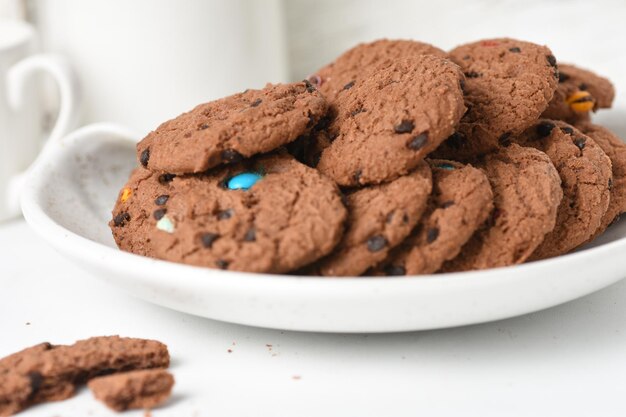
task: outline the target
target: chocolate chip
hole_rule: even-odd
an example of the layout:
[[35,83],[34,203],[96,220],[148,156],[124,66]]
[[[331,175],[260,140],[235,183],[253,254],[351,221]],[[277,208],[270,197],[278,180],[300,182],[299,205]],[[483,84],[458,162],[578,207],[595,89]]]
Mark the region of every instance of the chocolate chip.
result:
[[350,81],[350,82],[344,85],[343,90],[348,90],[354,86],[355,82],[356,81]]
[[539,138],[544,138],[549,136],[554,128],[555,128],[555,124],[550,122],[545,121],[538,123],[536,126],[536,133]]
[[439,234],[439,229],[437,228],[429,228],[426,233],[426,239],[429,244],[433,242],[438,238]]
[[213,233],[208,232],[200,235],[200,239],[202,244],[205,248],[211,248],[214,241],[218,239],[219,235],[215,233]]
[[510,132],[506,132],[500,136],[498,140],[500,145],[506,147],[508,147],[511,143],[511,139],[512,133]]
[[445,201],[447,202],[443,202],[441,205],[442,208],[445,209],[454,205],[454,201]]
[[358,183],[362,174],[362,170],[358,169],[353,175],[353,177],[354,181]]
[[175,174],[169,174],[165,173],[167,174],[161,174],[158,178],[159,183],[163,185],[168,183],[172,181],[176,176]]
[[220,269],[222,269],[224,270],[228,268],[229,264],[229,262],[222,259],[218,259],[216,262],[216,266]]
[[466,140],[466,136],[462,133],[460,132],[456,132],[449,136],[446,140],[446,144],[450,147],[454,149],[458,149],[464,144]]
[[119,227],[121,227],[131,220],[129,213],[125,212],[121,212],[116,215],[113,220],[114,226]]
[[577,87],[582,91],[586,91],[588,88],[587,84],[583,83],[582,83]]
[[387,276],[399,276],[406,275],[406,270],[403,266],[399,265],[388,265],[384,267],[384,271]]
[[244,241],[249,242],[257,241],[256,240],[256,233],[255,228],[250,228],[246,233],[244,237]]
[[316,91],[315,85],[314,87],[309,80],[306,79],[302,81],[305,83],[306,88],[309,93],[312,93]]
[[204,130],[208,128],[210,126],[206,123],[203,123],[198,126],[197,130]]
[[222,151],[221,156],[223,161],[227,163],[235,163],[240,162],[243,158],[243,157],[240,153],[236,151],[231,149],[227,149],[227,150]]
[[609,178],[608,183],[608,190],[611,190],[613,186],[613,182],[612,178]]
[[414,128],[414,124],[412,121],[408,120],[402,120],[399,124],[395,125],[394,128],[395,133],[401,134],[406,133],[410,133]]
[[402,220],[404,224],[407,224],[409,220],[408,216],[405,212],[405,214],[403,214]]
[[307,123],[307,128],[313,127],[316,123],[316,120],[314,116],[309,114],[308,116],[309,120]]
[[160,208],[162,209],[158,209],[153,212],[153,216],[156,220],[160,220],[165,215],[167,211],[165,208]]
[[388,224],[392,222],[395,212],[396,211],[391,211],[386,215],[385,222]]
[[584,137],[579,137],[573,140],[574,144],[581,150],[583,150],[585,146],[586,140]]
[[558,82],[561,83],[562,83],[566,81],[570,78],[570,76],[560,71],[559,73],[559,77]]
[[262,99],[259,98],[257,99],[249,105],[251,106],[249,107],[255,107],[259,106],[262,102]]
[[380,235],[370,237],[367,241],[367,247],[370,252],[377,252],[383,249],[387,244],[388,243],[385,237]]
[[521,51],[522,50],[518,47],[511,47],[513,48],[509,48],[509,51],[513,53],[520,53]]
[[418,150],[424,147],[426,144],[428,140],[428,134],[425,132],[414,137],[407,143],[407,147],[412,150]]
[[459,81],[460,89],[461,89],[464,94],[465,92],[465,81],[464,79],[460,79]]
[[147,148],[145,150],[141,152],[140,157],[140,162],[141,164],[144,168],[147,167],[149,161],[150,155],[150,150],[151,149]]
[[474,71],[470,71],[463,74],[466,76],[464,77],[469,78],[477,78],[481,76],[482,75]]
[[159,195],[155,200],[155,204],[161,206],[166,204],[169,198],[169,195]]
[[217,216],[218,220],[223,220],[231,218],[234,211],[234,210],[229,208],[229,209],[224,210],[219,212]]
[[547,55],[546,58],[550,66],[555,67],[557,66],[557,62],[556,58],[552,55]]
[[574,132],[573,128],[566,126],[567,127],[562,127],[560,128],[562,132],[567,134],[570,135],[574,133]]

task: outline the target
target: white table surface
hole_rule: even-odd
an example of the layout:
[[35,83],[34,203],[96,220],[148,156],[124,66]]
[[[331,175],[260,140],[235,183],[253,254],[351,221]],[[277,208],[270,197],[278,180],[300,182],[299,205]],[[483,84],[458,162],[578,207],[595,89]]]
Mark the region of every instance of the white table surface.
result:
[[[576,301],[541,312],[499,322],[454,329],[386,335],[333,335],[284,332],[227,324],[178,313],[137,300],[99,282],[64,259],[42,242],[22,220],[0,224],[0,357],[38,342],[67,343],[92,336],[116,334],[157,339],[169,345],[176,382],[174,394],[167,406],[153,411],[153,416],[360,416],[583,416],[624,416],[626,409],[626,281]],[[20,416],[115,416],[83,390],[69,401],[36,406]],[[130,417],[144,415],[141,411],[125,413]]]

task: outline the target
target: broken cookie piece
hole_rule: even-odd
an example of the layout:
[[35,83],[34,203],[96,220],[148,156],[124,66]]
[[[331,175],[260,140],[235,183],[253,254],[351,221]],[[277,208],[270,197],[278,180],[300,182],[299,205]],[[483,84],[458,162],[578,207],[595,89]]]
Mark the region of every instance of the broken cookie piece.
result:
[[46,402],[63,400],[72,397],[77,386],[93,378],[114,373],[141,369],[164,368],[169,366],[169,353],[166,346],[158,341],[114,336],[91,338],[79,341],[72,345],[54,345],[43,343],[23,350],[0,360],[0,417],[9,416],[35,404]]
[[162,369],[155,369],[153,370],[143,370],[111,375],[96,378],[88,382],[88,386],[91,390],[95,398],[101,401],[110,408],[116,411],[122,411],[130,409],[147,409],[156,407],[162,404],[170,397],[174,381],[173,376],[168,372]]

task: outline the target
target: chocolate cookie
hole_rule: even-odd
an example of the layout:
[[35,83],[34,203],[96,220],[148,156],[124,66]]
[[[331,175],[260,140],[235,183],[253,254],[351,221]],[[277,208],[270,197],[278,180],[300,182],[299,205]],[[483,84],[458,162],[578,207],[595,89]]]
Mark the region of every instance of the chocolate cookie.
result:
[[619,217],[622,213],[626,212],[626,145],[623,141],[607,128],[589,123],[583,123],[576,126],[579,130],[591,138],[607,155],[611,161],[612,169],[612,181],[610,185],[610,201],[606,212],[602,218],[600,226],[596,231],[592,238],[594,238],[606,230],[609,225]]
[[[119,198],[113,212],[114,217],[110,224],[118,246],[124,250],[171,261],[215,268],[243,271],[279,273],[290,271],[314,261],[330,252],[342,236],[344,222],[347,214],[336,185],[316,171],[302,164],[285,154],[257,157],[240,164],[223,167],[205,174],[173,177],[170,182],[162,182],[159,174],[143,169],[135,171]],[[130,196],[124,201],[125,189]]]
[[72,345],[62,345],[56,346],[44,343],[22,351],[3,359],[0,365],[0,376],[2,383],[0,387],[0,416],[10,415],[38,403],[67,399],[75,393],[77,385],[97,376],[122,371],[168,367],[170,358],[167,348],[163,343],[151,340],[128,338],[121,338],[117,336],[97,337],[79,341]]
[[152,369],[128,372],[100,377],[89,381],[88,386],[92,392],[95,398],[101,401],[110,408],[116,411],[124,411],[130,409],[151,409],[162,404],[170,397],[172,388],[174,384],[174,378],[170,373],[162,369]]
[[611,108],[615,93],[614,87],[609,80],[590,71],[567,64],[559,64],[559,84],[553,98],[542,115],[543,118],[562,120],[572,123],[583,120],[588,120],[590,111],[596,112],[599,108]]
[[343,186],[375,184],[392,180],[411,171],[429,153],[453,132],[465,109],[463,102],[461,86],[463,76],[456,65],[445,59],[429,55],[386,63],[365,71],[363,76],[343,89],[334,102],[337,114],[329,127],[332,143],[323,151],[317,168]]
[[444,264],[442,271],[447,272],[463,271],[498,267],[522,263],[530,257],[546,236],[555,226],[558,207],[563,195],[560,179],[558,173],[547,155],[533,148],[522,147],[516,144],[512,144],[494,153],[486,155],[478,166],[484,170],[490,182],[494,196],[494,211],[484,227],[478,230],[464,247],[456,258]]
[[459,254],[463,245],[471,238],[474,233],[487,219],[493,207],[493,194],[488,180],[485,174],[477,168],[446,160],[429,160],[433,175],[433,192],[429,200],[427,211],[409,237],[400,245],[373,271],[373,275],[412,275],[433,273],[439,270],[445,261],[451,260]]
[[466,77],[465,94],[468,110],[461,121],[458,131],[435,153],[436,157],[469,160],[487,152],[495,150],[499,144],[520,133],[533,124],[547,107],[552,98],[558,82],[558,72],[555,58],[547,47],[527,42],[504,38],[479,41],[459,46],[450,52],[451,59],[460,66]]
[[588,240],[600,226],[603,217],[607,210],[610,198],[609,185],[612,177],[610,160],[598,145],[589,137],[565,122],[542,119],[514,140],[521,145],[534,147],[546,153],[556,168],[562,181],[563,197],[559,207],[555,228],[545,238],[533,255],[531,259],[542,259],[567,253]]
[[290,84],[267,85],[263,90],[250,90],[211,102],[199,105],[192,110],[160,125],[137,145],[137,151],[139,162],[144,168],[176,174],[203,172],[220,164],[234,163],[256,154],[268,152],[294,140],[314,126],[327,112],[327,102],[309,81]]
[[364,68],[369,68],[387,62],[387,63],[421,55],[433,55],[446,58],[447,54],[442,50],[429,44],[410,40],[394,40],[382,39],[373,42],[360,44],[345,52],[330,64],[322,68],[314,75],[309,77],[309,81],[315,85],[330,102],[334,102],[338,95],[346,86],[356,82],[364,73]]
[[346,233],[334,252],[306,271],[309,274],[317,274],[325,276],[358,276],[374,265],[385,259],[390,249],[402,242],[410,233],[424,212],[432,187],[431,171],[426,162],[421,162],[412,173],[385,184],[363,188],[347,195],[348,219]]

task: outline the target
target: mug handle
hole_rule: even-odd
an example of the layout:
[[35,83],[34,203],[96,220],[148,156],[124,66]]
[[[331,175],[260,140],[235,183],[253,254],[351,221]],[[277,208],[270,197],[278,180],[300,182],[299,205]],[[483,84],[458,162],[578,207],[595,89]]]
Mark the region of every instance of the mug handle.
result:
[[[25,111],[24,94],[28,83],[32,81],[32,77],[38,73],[45,73],[50,75],[57,85],[60,101],[58,116],[54,126],[50,132],[42,152],[49,146],[57,142],[68,133],[77,127],[79,119],[79,87],[77,77],[67,61],[63,57],[53,54],[38,54],[26,58],[12,66],[7,73],[7,98],[9,106],[16,112]],[[19,201],[20,194],[25,178],[25,172],[14,175],[9,181],[7,192],[7,207],[10,215],[16,215],[20,214]]]
[[60,100],[60,107],[56,122],[48,138],[49,142],[57,140],[76,128],[78,121],[79,90],[77,77],[67,61],[63,57],[53,54],[38,54],[26,58],[11,67],[7,75],[7,92],[9,105],[16,111],[22,111],[24,104],[24,93],[28,82],[32,81],[33,74],[46,73],[50,75],[57,84]]

